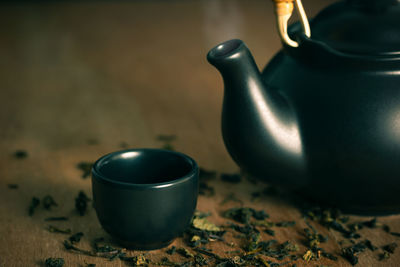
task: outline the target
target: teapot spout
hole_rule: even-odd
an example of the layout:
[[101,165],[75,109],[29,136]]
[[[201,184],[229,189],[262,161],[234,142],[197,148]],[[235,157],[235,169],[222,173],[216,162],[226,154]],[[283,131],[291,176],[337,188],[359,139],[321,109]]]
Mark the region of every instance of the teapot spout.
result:
[[294,109],[276,88],[271,88],[264,83],[254,60],[247,46],[241,40],[235,39],[223,43],[211,49],[207,56],[208,61],[219,70],[223,78],[225,88],[222,117],[222,132],[224,141],[228,151],[232,157],[240,167],[253,176],[263,176],[262,178],[279,184],[292,185],[296,187],[306,182],[298,175],[304,172],[305,168],[304,154],[297,119]]

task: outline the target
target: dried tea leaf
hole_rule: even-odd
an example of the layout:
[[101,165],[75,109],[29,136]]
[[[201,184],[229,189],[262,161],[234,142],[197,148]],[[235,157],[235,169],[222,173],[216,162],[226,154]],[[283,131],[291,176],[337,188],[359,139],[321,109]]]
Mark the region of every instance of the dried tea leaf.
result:
[[244,249],[248,252],[253,252],[259,249],[258,243],[260,242],[260,233],[256,232],[252,232],[248,237],[247,244],[245,248]]
[[398,232],[390,232],[391,235],[398,237],[400,237],[400,233]]
[[91,139],[87,139],[86,142],[88,145],[98,145],[99,143],[99,141],[98,140],[94,138],[89,138]]
[[98,252],[114,252],[119,250],[115,248],[108,244],[103,244],[105,240],[103,237],[101,237],[93,240],[93,246],[95,251]]
[[239,203],[241,205],[244,203],[239,199],[236,197],[234,193],[231,193],[229,194],[221,201],[220,205],[222,205],[226,204],[226,203],[231,201]]
[[382,248],[383,250],[388,252],[392,254],[393,254],[398,245],[396,245],[398,244],[394,242],[383,246]]
[[129,144],[126,142],[123,141],[119,143],[119,147],[122,148],[126,148],[124,149],[128,148]]
[[67,221],[68,219],[68,218],[63,216],[61,217],[48,217],[43,220],[45,221]]
[[75,207],[79,214],[82,216],[86,213],[87,208],[87,204],[90,200],[87,196],[83,191],[80,191],[78,195],[75,199]]
[[57,227],[50,225],[49,225],[47,229],[49,232],[54,233],[70,234],[71,233],[71,229],[67,228],[69,229],[61,229]]
[[207,184],[206,182],[201,181],[199,184],[199,195],[203,195],[209,197],[214,196],[215,194],[215,189]]
[[80,242],[80,241],[84,234],[81,232],[79,232],[69,237],[69,241],[73,244]]
[[264,230],[264,232],[271,236],[275,236],[275,231],[271,229],[268,228]]
[[196,242],[201,240],[201,237],[196,235],[194,235],[193,237],[192,235],[191,242]]
[[156,263],[156,265],[165,266],[177,266],[177,264],[171,261],[166,257],[163,257],[160,262]]
[[271,266],[266,260],[261,257],[258,257],[258,260],[262,263],[264,267],[271,267]]
[[134,262],[136,266],[139,266],[147,264],[147,260],[143,254],[139,254],[141,255],[136,256],[136,258],[135,262]]
[[137,258],[133,257],[126,257],[125,250],[125,249],[120,250],[116,249],[112,250],[105,250],[103,251],[99,250],[101,249],[92,251],[90,250],[85,250],[75,246],[69,241],[68,240],[64,240],[63,244],[66,250],[80,254],[95,257],[99,257],[106,258],[110,260],[112,260],[118,258],[124,261],[131,262],[135,262],[133,261]]
[[379,259],[380,261],[385,260],[389,258],[390,258],[390,253],[386,251],[382,252],[384,253],[379,254]]
[[171,142],[176,140],[177,138],[177,136],[172,134],[170,135],[161,134],[159,135],[155,138],[159,141],[164,142]]
[[196,254],[194,257],[194,262],[195,266],[207,266],[208,264],[208,260],[201,255],[200,254]]
[[291,227],[295,225],[297,223],[294,221],[283,221],[275,223],[275,226],[280,227]]
[[28,157],[28,153],[24,150],[18,150],[14,152],[14,157],[18,159],[24,159]]
[[288,252],[295,252],[299,251],[299,248],[297,244],[293,244],[292,242],[288,241],[284,242],[284,243],[280,245],[280,250],[284,250]]
[[350,248],[343,248],[342,251],[342,256],[350,262],[350,264],[355,265],[358,263],[358,258],[355,254],[356,252],[351,248],[353,247],[348,247]]
[[306,253],[301,257],[307,262],[309,262],[314,256],[314,254],[311,250],[307,250]]
[[47,258],[45,261],[45,266],[48,267],[60,267],[64,266],[65,262],[63,258]]
[[91,170],[93,166],[93,163],[91,162],[81,162],[76,165],[76,166],[78,169],[82,171],[82,176],[80,176],[84,179],[90,176],[91,174]]
[[175,151],[175,149],[173,145],[169,143],[167,143],[163,145],[162,148],[163,149],[173,151]]
[[196,210],[194,214],[194,217],[201,218],[203,218],[211,216],[211,212],[203,212]]
[[250,218],[253,217],[257,220],[263,220],[270,217],[269,216],[264,210],[257,211],[251,208],[243,207],[239,207],[241,208],[233,208],[229,209],[223,213],[223,217],[229,218],[241,223],[245,224],[249,224],[250,222]]
[[379,249],[375,246],[374,246],[370,240],[364,240],[363,242],[367,248],[371,250],[372,251],[376,251],[374,250]]
[[193,258],[194,256],[188,249],[184,248],[178,248],[176,251],[180,254],[186,258]]
[[59,206],[58,205],[55,201],[52,196],[48,195],[46,195],[42,200],[43,207],[47,210],[51,210],[51,207],[55,206]]
[[241,182],[241,178],[242,179],[240,174],[232,174],[222,173],[220,176],[221,180],[227,182],[233,183],[237,183]]
[[214,232],[218,232],[222,230],[217,226],[214,224],[210,222],[205,218],[194,218],[192,222],[193,226],[194,227],[201,230],[209,231]]
[[208,170],[201,167],[199,169],[199,179],[203,181],[205,181],[212,180],[216,178],[217,172],[212,170]]
[[39,205],[40,204],[40,200],[36,197],[33,197],[30,204],[29,209],[28,207],[28,212],[29,216],[32,216],[34,214],[35,210]]
[[168,253],[166,254],[172,255],[176,252],[176,248],[177,247],[173,246],[165,252]]
[[336,261],[339,259],[335,256],[331,254],[324,251],[321,253],[322,256],[331,260]]
[[18,189],[19,188],[18,184],[7,184],[8,188],[11,189]]

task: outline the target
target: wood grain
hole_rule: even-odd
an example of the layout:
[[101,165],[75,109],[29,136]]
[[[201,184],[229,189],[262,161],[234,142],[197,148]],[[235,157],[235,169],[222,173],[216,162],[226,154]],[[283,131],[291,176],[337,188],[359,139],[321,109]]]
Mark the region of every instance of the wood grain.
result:
[[[118,260],[111,261],[66,252],[61,243],[67,236],[47,232],[45,218],[51,216],[68,216],[71,220],[51,224],[86,233],[79,246],[89,249],[92,238],[106,235],[99,225],[93,208],[82,218],[74,212],[74,199],[81,189],[91,195],[90,179],[82,179],[76,164],[82,161],[92,162],[105,153],[120,149],[121,142],[127,143],[129,147],[159,147],[163,145],[155,139],[158,134],[176,134],[175,148],[195,158],[200,166],[220,172],[237,172],[237,168],[225,150],[220,133],[220,115],[223,92],[221,77],[205,60],[206,53],[213,45],[230,38],[240,38],[246,41],[261,68],[278,51],[280,44],[275,28],[272,5],[269,1],[245,1],[223,0],[175,1],[77,2],[0,4],[0,235],[0,266],[43,266],[44,259],[51,257],[64,257],[68,266],[84,266],[85,262],[105,266],[126,266]],[[305,225],[301,220],[299,211],[284,199],[264,196],[257,202],[251,202],[251,193],[262,189],[266,185],[249,183],[231,184],[216,180],[209,183],[217,190],[215,197],[199,196],[198,210],[212,212],[211,222],[225,226],[226,220],[219,215],[223,210],[240,204],[233,202],[219,204],[230,192],[243,201],[243,205],[266,210],[273,221],[286,220],[298,220],[295,227],[276,231],[276,238],[281,242],[291,240],[300,245],[300,252],[305,252],[301,232]],[[41,198],[50,193],[59,205],[49,212],[40,207],[32,217],[28,216],[27,209],[32,196]],[[359,266],[400,266],[400,253],[394,254],[388,261],[377,261],[377,253],[367,252],[360,260]],[[234,242],[238,248],[232,248],[221,242],[213,242],[208,246],[222,256],[229,256],[225,251],[240,249],[240,241],[229,231],[226,235],[227,242]],[[397,240],[382,231],[366,231],[361,232],[378,246]],[[338,255],[341,249],[335,240],[342,239],[339,233],[316,227],[331,240],[323,247]],[[342,257],[338,262],[326,260],[308,263],[299,260],[296,266],[350,266]],[[312,15],[332,1],[309,0],[304,3],[306,10]],[[378,219],[392,226],[392,231],[400,231],[400,216],[388,216]],[[146,252],[147,257],[155,262],[168,255],[162,250]],[[19,149],[25,149],[30,155],[25,159],[15,159],[12,154]],[[172,260],[183,262],[185,258],[173,254]],[[19,184],[19,189],[9,189],[7,184]],[[174,246],[183,246],[181,239],[176,239]],[[142,252],[129,251],[131,256]],[[90,140],[97,140],[99,144],[91,144]],[[352,220],[365,219],[353,216]],[[263,234],[264,239],[272,238]]]

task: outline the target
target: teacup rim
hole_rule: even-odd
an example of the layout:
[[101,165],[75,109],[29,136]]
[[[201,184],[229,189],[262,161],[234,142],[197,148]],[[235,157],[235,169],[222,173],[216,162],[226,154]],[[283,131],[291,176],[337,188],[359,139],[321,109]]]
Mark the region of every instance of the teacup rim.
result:
[[[187,155],[181,152],[164,149],[158,148],[135,148],[131,149],[127,149],[115,151],[104,155],[99,158],[95,162],[92,167],[92,179],[96,179],[113,185],[122,187],[127,188],[125,187],[154,188],[161,188],[170,187],[179,184],[183,183],[193,178],[199,170],[197,163],[194,159]],[[115,155],[121,154],[129,152],[142,152],[144,151],[150,151],[165,152],[177,155],[190,162],[192,167],[190,171],[184,175],[165,182],[155,183],[148,183],[142,184],[136,183],[124,182],[108,178],[108,177],[103,175],[98,169],[99,166],[102,161]]]

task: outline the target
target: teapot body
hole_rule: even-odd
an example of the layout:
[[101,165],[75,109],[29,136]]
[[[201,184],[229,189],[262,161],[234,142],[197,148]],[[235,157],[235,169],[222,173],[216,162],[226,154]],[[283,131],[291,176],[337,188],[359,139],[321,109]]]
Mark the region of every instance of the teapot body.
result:
[[295,5],[301,21],[288,27],[288,20],[293,10],[292,0],[282,6],[282,1],[275,1],[278,30],[284,47],[268,64],[261,74],[258,69],[246,45],[241,40],[231,40],[214,47],[207,56],[209,62],[219,70],[223,78],[225,89],[222,116],[222,133],[226,147],[232,157],[244,171],[267,182],[296,190],[321,204],[329,204],[354,213],[375,214],[387,214],[400,212],[400,105],[400,34],[398,27],[400,20],[400,0],[345,0],[331,5],[320,12],[309,24],[300,0],[296,0]]
[[[294,184],[299,184],[298,190],[317,200],[361,213],[391,213],[400,211],[400,155],[400,69],[380,70],[364,68],[342,68],[334,64],[327,66],[319,66],[305,63],[282,51],[271,60],[262,73],[263,83],[287,100],[297,118],[299,134],[301,139],[304,164],[304,170],[291,178]],[[270,177],[267,173],[261,178],[268,182],[288,184],[287,178],[281,180],[279,176]],[[295,181],[302,178],[301,182]]]

